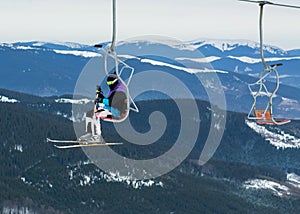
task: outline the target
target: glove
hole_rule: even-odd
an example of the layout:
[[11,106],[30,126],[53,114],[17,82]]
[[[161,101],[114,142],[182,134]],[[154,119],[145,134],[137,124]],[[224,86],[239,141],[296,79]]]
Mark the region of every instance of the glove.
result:
[[102,99],[104,98],[104,96],[100,86],[98,84],[96,87],[96,99],[99,99],[97,98]]
[[96,87],[96,93],[102,93],[101,87],[98,85]]
[[103,101],[103,98],[96,98],[94,102],[95,104],[100,103],[104,102]]

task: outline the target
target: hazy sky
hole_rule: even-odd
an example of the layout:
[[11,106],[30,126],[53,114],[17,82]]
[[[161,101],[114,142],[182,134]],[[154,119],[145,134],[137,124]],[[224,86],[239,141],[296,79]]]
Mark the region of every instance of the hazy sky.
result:
[[[133,37],[147,35],[159,35],[171,37],[183,41],[196,40],[200,38],[223,39],[244,39],[258,41],[258,17],[259,7],[255,4],[240,2],[236,0],[117,0],[117,12],[118,16],[117,35],[118,41]],[[0,42],[33,41],[33,40],[46,41],[78,42],[85,44],[91,44],[111,40],[112,18],[111,0],[0,0]],[[284,49],[300,48],[300,9],[293,9],[265,6],[265,43],[278,46]],[[300,5],[300,0],[273,0],[277,3]]]

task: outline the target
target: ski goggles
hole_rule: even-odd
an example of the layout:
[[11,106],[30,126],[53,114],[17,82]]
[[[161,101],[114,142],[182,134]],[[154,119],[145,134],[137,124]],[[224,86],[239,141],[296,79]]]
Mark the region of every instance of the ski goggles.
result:
[[108,81],[107,82],[108,87],[109,86],[114,84],[118,79],[114,79],[116,80]]

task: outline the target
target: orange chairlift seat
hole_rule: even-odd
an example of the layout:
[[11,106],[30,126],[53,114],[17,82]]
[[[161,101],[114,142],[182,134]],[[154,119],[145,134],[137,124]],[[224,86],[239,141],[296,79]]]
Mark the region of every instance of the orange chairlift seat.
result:
[[258,124],[267,125],[282,125],[290,122],[290,120],[289,119],[277,120],[276,120],[273,118],[271,113],[270,110],[254,110],[254,115],[255,113],[256,120]]

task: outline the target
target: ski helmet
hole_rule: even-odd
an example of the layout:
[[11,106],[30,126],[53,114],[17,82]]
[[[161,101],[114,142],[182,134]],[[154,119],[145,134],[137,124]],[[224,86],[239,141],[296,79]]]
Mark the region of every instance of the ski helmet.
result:
[[118,80],[117,75],[113,74],[110,74],[107,78],[107,84],[112,91],[118,84]]

